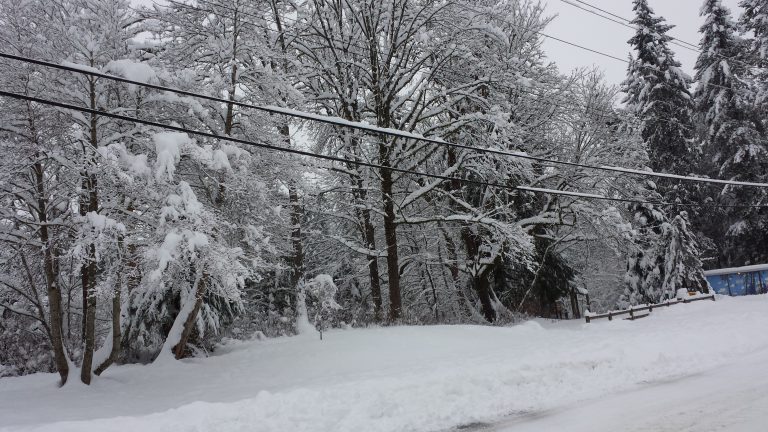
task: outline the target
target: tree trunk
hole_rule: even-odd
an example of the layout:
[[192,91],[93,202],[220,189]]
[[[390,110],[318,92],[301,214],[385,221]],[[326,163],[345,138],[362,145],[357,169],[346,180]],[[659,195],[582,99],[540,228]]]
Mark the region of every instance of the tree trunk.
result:
[[572,317],[575,319],[580,319],[581,317],[581,312],[579,307],[578,300],[577,292],[575,288],[571,289],[570,297],[572,312]]
[[461,230],[461,234],[464,241],[468,257],[475,265],[475,273],[471,279],[473,288],[477,294],[480,301],[483,314],[487,321],[491,323],[495,322],[496,318],[496,312],[493,306],[491,295],[491,289],[489,276],[493,269],[492,265],[484,265],[481,263],[480,248],[480,241],[479,236],[473,233],[470,226],[464,225]]
[[297,289],[304,276],[305,270],[304,254],[302,240],[302,231],[301,227],[303,216],[303,211],[300,200],[299,194],[294,181],[291,181],[289,187],[289,197],[291,212],[291,241],[293,252],[291,259],[291,274],[290,285],[293,289]]
[[489,274],[491,273],[491,268],[489,265],[487,268],[479,272],[473,279],[473,283],[480,300],[483,314],[487,321],[491,323],[495,322],[497,317],[496,313],[491,297],[491,290]]
[[[234,123],[234,106],[235,92],[237,73],[237,65],[233,63],[231,77],[231,85],[229,90],[228,99],[231,102],[227,104],[227,108],[225,116],[225,120],[224,135],[228,136],[232,136],[232,131]],[[226,199],[227,188],[226,187],[226,173],[222,172],[217,175],[218,179],[218,185],[214,203],[216,207],[221,207],[224,203]]]
[[63,341],[62,330],[62,297],[58,281],[58,273],[56,269],[56,262],[55,245],[50,235],[47,214],[48,201],[44,180],[44,173],[42,165],[39,161],[33,165],[38,207],[38,219],[40,223],[40,239],[43,246],[45,275],[46,279],[50,320],[49,324],[52,348],[54,352],[54,362],[60,377],[62,386],[67,382],[69,371],[69,365]]
[[[95,289],[97,268],[96,251],[94,244],[89,244],[88,249],[87,263],[81,268],[83,294],[84,298],[83,321],[84,350],[81,368],[81,381],[85,384],[90,385],[92,374],[92,363],[95,345],[95,331],[96,297]],[[98,147],[97,123],[98,115],[92,114],[90,118],[90,154],[86,154],[86,167],[87,201],[87,212],[98,212],[98,194],[96,174],[91,171],[91,167],[97,165],[93,155]],[[91,109],[97,109],[95,79],[91,77],[89,90]],[[83,214],[82,206],[79,213]]]
[[[291,261],[291,270],[290,287],[299,295],[300,287],[306,271],[305,264],[305,259],[302,241],[302,224],[304,215],[300,200],[299,192],[294,179],[289,182],[289,199],[291,210],[291,242],[293,251]],[[282,72],[287,74],[290,68],[287,59],[288,51],[283,31],[282,20],[277,3],[273,0],[270,4],[278,34],[278,42],[284,58],[281,65]],[[284,124],[279,127],[279,130],[287,147],[291,149],[291,144],[290,129],[288,124]],[[287,100],[283,98],[283,105],[288,105]],[[233,80],[236,78],[233,73]]]
[[[364,187],[363,180],[359,174],[352,180],[356,183],[356,187],[353,191],[359,205],[366,208],[360,208],[356,211],[358,219],[361,224],[361,232],[366,249],[370,251],[376,250],[375,231],[371,218],[371,212],[367,205],[368,194]],[[374,309],[374,317],[377,322],[381,319],[382,305],[382,300],[379,269],[378,262],[378,256],[371,254],[366,255],[368,264],[371,293]]]
[[[121,341],[121,298],[122,274],[119,274],[117,279],[118,283],[114,291],[112,301],[112,344],[109,356],[95,369],[94,373],[99,376],[110,366],[116,361],[120,353]],[[122,236],[119,240],[119,250],[123,250]]]
[[[382,305],[382,299],[378,261],[378,256],[369,254],[367,255],[369,274],[371,289],[371,294],[374,306],[374,317],[377,322],[381,319]],[[370,210],[366,209],[362,211],[364,234],[364,238],[367,250],[375,250],[376,248],[374,227],[371,220]]]
[[96,304],[95,279],[96,270],[95,247],[92,243],[88,248],[88,256],[89,262],[84,267],[83,271],[87,273],[89,285],[84,291],[87,295],[86,308],[84,312],[84,321],[86,322],[85,331],[84,349],[81,370],[81,380],[84,384],[89,385],[91,381],[92,373],[92,366],[95,343],[95,326]]
[[[491,265],[484,269],[481,263],[480,248],[481,239],[476,234],[472,232],[471,226],[467,224],[463,224],[460,231],[464,246],[467,255],[466,262],[473,263],[476,267],[475,272],[470,279],[471,286],[472,290],[476,292],[481,303],[481,307],[483,315],[488,322],[495,322],[496,318],[496,312],[493,306],[491,295],[491,289],[489,277],[492,270]],[[454,280],[458,281],[459,272],[457,247],[446,233],[445,237],[449,244],[449,253],[454,261],[450,268]],[[456,152],[453,148],[449,148],[446,153],[448,166],[455,166],[458,162],[458,156]],[[453,180],[445,187],[451,192],[458,191],[462,188],[459,180]],[[461,210],[455,202],[451,202],[451,208],[458,212]]]
[[174,355],[177,360],[179,360],[185,357],[186,349],[187,344],[195,325],[200,310],[202,305],[206,287],[208,275],[204,273],[197,283],[194,306],[187,317],[186,317],[182,333],[178,342],[173,348]]
[[381,178],[382,196],[384,203],[384,222],[385,238],[387,254],[387,266],[389,293],[389,301],[390,305],[389,314],[389,318],[390,322],[396,322],[401,318],[402,314],[401,292],[399,268],[398,246],[396,216],[394,204],[392,170],[383,169],[381,173]]

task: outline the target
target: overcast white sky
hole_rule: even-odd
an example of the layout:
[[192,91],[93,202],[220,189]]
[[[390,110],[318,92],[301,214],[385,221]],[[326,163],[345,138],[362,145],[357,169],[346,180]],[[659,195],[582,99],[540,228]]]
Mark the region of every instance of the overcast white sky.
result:
[[[622,58],[627,58],[629,47],[627,40],[631,37],[633,30],[580,10],[560,0],[543,0],[550,14],[558,15],[545,32],[551,35]],[[543,45],[550,59],[556,62],[564,73],[576,67],[590,67],[595,65],[604,71],[608,81],[617,84],[624,79],[626,72],[626,64],[547,39]],[[668,23],[677,26],[669,33],[674,37],[698,45],[699,39],[698,30],[702,23],[699,11],[704,0],[648,0],[657,15],[665,17]],[[600,8],[629,19],[633,17],[632,0],[584,0]],[[687,72],[692,75],[697,53],[675,46],[671,46]],[[735,20],[740,15],[739,0],[722,0],[730,9]]]

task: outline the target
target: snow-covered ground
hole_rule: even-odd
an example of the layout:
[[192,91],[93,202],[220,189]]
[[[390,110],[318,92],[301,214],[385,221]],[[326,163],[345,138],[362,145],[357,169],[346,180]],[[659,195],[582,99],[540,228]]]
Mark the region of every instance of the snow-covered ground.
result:
[[0,380],[0,431],[220,431],[336,431],[525,431],[529,430],[652,431],[718,430],[761,431],[768,422],[768,374],[763,373],[768,360],[768,296],[744,298],[722,298],[656,310],[645,320],[552,323],[532,322],[509,328],[461,326],[405,327],[337,331],[326,334],[323,341],[308,336],[232,344],[209,358],[142,366],[126,366],[110,369],[89,388],[74,383],[58,390],[54,374]]
[[641,431],[654,432],[712,432],[716,431],[739,432],[762,432],[768,429],[768,374],[764,373],[768,358],[768,353],[764,350],[733,361],[727,366],[683,378],[653,383],[635,389],[564,408],[536,414],[529,417],[513,418],[488,427],[478,428],[477,432],[530,432],[553,431],[584,432],[607,431],[637,432]]

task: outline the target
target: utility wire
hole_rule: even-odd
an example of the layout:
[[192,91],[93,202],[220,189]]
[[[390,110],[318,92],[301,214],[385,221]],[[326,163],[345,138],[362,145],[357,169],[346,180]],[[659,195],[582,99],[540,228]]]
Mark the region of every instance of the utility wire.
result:
[[216,134],[158,122],[136,118],[95,109],[87,108],[26,95],[0,90],[0,97],[7,97],[52,106],[63,109],[95,115],[184,133],[256,147],[272,151],[287,153],[330,161],[378,169],[448,181],[453,181],[505,189],[564,196],[618,202],[636,203],[662,205],[679,205],[679,204],[606,197],[594,194],[556,190],[524,186],[512,186],[496,183],[415,171],[368,162],[348,159],[341,157],[316,153],[246,140],[234,137]]
[[[572,2],[568,0],[559,0],[562,2],[576,8],[596,16],[615,23],[623,26],[633,30],[637,30],[639,28],[627,22],[616,19],[609,16],[603,15],[598,12],[579,5]],[[701,52],[696,48],[694,48],[679,42],[674,38],[670,37],[670,43],[681,48],[696,52]]]
[[[635,30],[639,30],[639,28],[633,24],[631,20],[609,12],[582,0],[559,0],[562,2],[602,18]],[[698,45],[687,42],[669,35],[665,35],[670,39],[670,43],[685,49],[701,54],[702,52]],[[736,58],[725,56],[721,54],[710,53],[710,55],[750,68],[753,66]],[[614,19],[573,3],[571,2],[576,2],[590,7],[596,10],[617,18],[618,19]],[[707,84],[716,87],[727,88],[722,86],[718,86],[714,84]]]
[[[540,32],[535,32],[535,33],[566,44],[610,58],[626,64],[634,64],[635,67],[656,71],[658,68],[654,66],[641,64],[637,64],[637,62],[630,62],[629,60],[620,58],[610,54],[573,43],[569,41],[556,38],[544,34]],[[732,90],[732,88],[711,83],[706,84],[710,87],[720,88],[726,90]],[[461,6],[465,9],[479,14],[487,14],[467,6]],[[517,24],[507,21],[502,18],[498,18],[502,21],[513,26],[520,28]],[[722,56],[719,57],[734,62],[741,62],[738,60]],[[740,63],[750,66],[743,62]]]
[[513,190],[559,196],[597,200],[604,201],[655,205],[662,206],[689,207],[760,208],[768,207],[763,205],[723,205],[703,203],[674,203],[610,197],[594,194],[572,191],[555,190],[526,186],[512,186],[499,183],[483,181],[415,171],[363,161],[351,160],[341,157],[316,153],[246,140],[234,137],[186,128],[132,117],[95,109],[88,108],[26,95],[0,90],[0,96],[42,104],[72,111],[80,112],[178,132],[260,148],[272,151],[294,154],[313,158],[378,169],[447,181],[454,181],[509,190]]
[[535,161],[543,163],[643,176],[722,185],[741,186],[768,188],[768,183],[745,182],[717,179],[704,178],[646,171],[621,167],[585,164],[574,162],[556,160],[520,153],[448,142],[438,138],[432,138],[396,129],[382,128],[360,122],[349,121],[341,118],[314,114],[275,106],[264,106],[245,103],[174,88],[134,80],[104,73],[84,67],[73,66],[58,64],[0,52],[0,57],[76,73],[99,77],[142,87],[179,94],[225,104],[230,104],[273,114],[282,115],[320,123],[365,131],[372,134],[419,141],[447,147],[452,147],[485,154],[492,154]]
[[[622,16],[616,14],[601,8],[593,4],[583,0],[570,0],[587,6],[613,17],[623,21],[631,24],[632,20]],[[698,52],[698,44],[691,43],[681,39],[670,36],[669,37],[673,40],[683,44],[690,45],[688,46],[695,48]]]

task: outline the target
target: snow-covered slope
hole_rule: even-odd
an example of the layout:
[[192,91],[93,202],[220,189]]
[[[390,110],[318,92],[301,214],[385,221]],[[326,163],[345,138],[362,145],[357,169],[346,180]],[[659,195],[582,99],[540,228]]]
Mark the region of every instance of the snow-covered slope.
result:
[[5,431],[282,431],[441,431],[472,424],[491,424],[556,409],[610,394],[648,388],[647,384],[676,379],[730,365],[743,357],[768,350],[768,296],[744,298],[719,298],[717,302],[701,302],[654,311],[651,317],[634,322],[614,321],[553,323],[531,322],[509,328],[457,326],[383,328],[329,332],[322,341],[308,336],[231,344],[210,358],[146,366],[126,366],[110,369],[89,388],[74,383],[57,390],[55,375],[40,375],[0,380],[0,430]]

